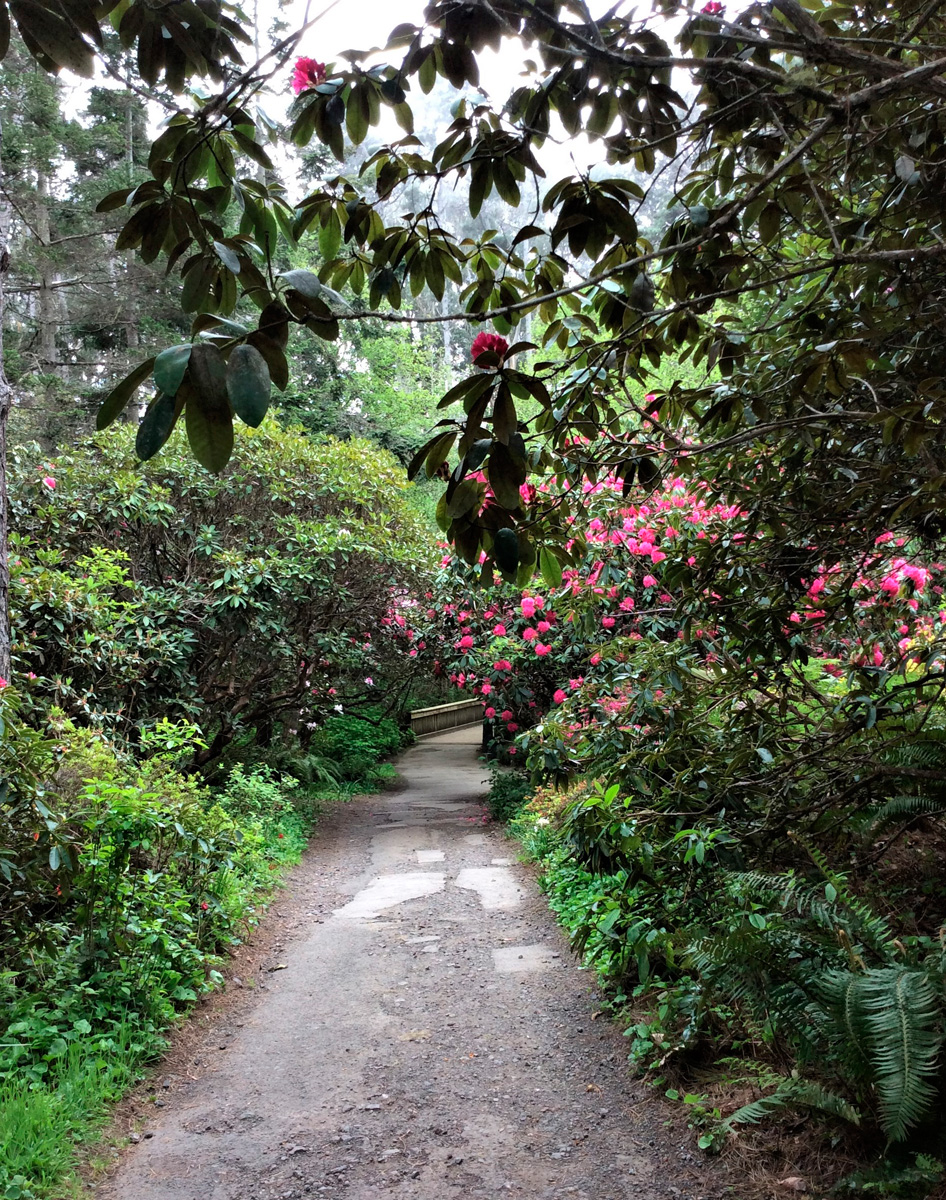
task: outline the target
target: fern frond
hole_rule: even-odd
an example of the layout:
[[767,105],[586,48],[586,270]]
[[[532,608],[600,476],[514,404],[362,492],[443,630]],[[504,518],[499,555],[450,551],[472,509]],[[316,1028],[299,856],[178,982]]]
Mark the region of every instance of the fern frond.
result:
[[869,1042],[884,1131],[891,1141],[900,1141],[927,1113],[937,1093],[932,1079],[939,1071],[939,1054],[942,1043],[942,1006],[927,973],[912,968],[884,968],[867,971],[858,981],[859,996],[857,1003],[862,1006],[863,1018]]
[[857,1125],[861,1123],[861,1114],[847,1099],[816,1084],[801,1080],[790,1079],[785,1081],[772,1093],[738,1109],[722,1122],[722,1128],[728,1131],[738,1124],[757,1124],[773,1113],[785,1107],[802,1107],[815,1109]]
[[946,801],[923,795],[898,795],[890,798],[878,809],[871,814],[870,825],[870,834],[874,837],[891,824],[908,821],[916,816],[927,815],[940,815],[946,812]]

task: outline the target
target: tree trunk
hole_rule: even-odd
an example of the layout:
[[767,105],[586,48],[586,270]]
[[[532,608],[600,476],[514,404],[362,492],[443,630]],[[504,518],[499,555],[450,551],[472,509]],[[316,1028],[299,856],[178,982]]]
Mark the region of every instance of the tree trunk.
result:
[[[60,313],[58,298],[52,285],[56,282],[56,275],[44,254],[42,261],[37,313],[39,329],[39,347],[40,367],[41,373],[49,373],[58,362],[57,333]],[[48,202],[49,179],[45,171],[39,170],[37,180],[37,207],[35,217],[35,228],[42,247],[48,247],[51,241]]]
[[[3,358],[3,335],[5,284],[10,262],[9,243],[11,212],[9,204],[0,200],[0,678],[8,683],[11,677],[11,631],[9,597],[9,564],[8,560],[9,518],[7,467],[7,423],[13,400],[13,391],[6,376]],[[0,128],[0,178],[2,178],[2,128]]]

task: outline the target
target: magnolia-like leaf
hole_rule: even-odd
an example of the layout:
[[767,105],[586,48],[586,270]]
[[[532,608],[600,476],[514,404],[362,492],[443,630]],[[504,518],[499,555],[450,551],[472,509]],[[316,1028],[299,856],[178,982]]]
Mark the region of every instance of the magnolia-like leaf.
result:
[[185,423],[189,443],[197,461],[209,471],[217,474],[228,463],[233,447],[233,435],[232,416],[225,394],[221,404],[219,397],[202,394],[195,388],[188,397],[185,409]]
[[239,274],[241,270],[241,265],[238,256],[232,248],[218,241],[213,241],[214,249],[223,264],[234,274]]
[[156,360],[152,357],[141,364],[113,388],[103,400],[96,417],[96,430],[102,430],[112,423],[124,409],[131,398],[151,372]]
[[169,396],[175,396],[186,372],[191,355],[192,345],[188,344],[168,348],[160,353],[154,360],[154,381],[158,390]]
[[556,556],[546,547],[541,547],[539,554],[539,566],[545,584],[550,588],[557,588],[562,584],[563,576],[562,564]]
[[270,401],[271,391],[271,377],[266,361],[256,348],[244,343],[234,348],[227,363],[226,378],[227,395],[234,413],[245,423],[253,427],[258,427],[266,415]]
[[497,531],[493,537],[494,558],[497,565],[504,574],[512,574],[518,569],[520,558],[519,540],[516,531],[510,528],[504,528]]
[[138,456],[143,462],[151,459],[164,445],[172,433],[180,412],[176,399],[158,392],[149,406],[137,432],[135,449]]
[[308,299],[316,299],[322,291],[323,286],[317,275],[307,270],[295,269],[280,273],[280,277],[303,296]]

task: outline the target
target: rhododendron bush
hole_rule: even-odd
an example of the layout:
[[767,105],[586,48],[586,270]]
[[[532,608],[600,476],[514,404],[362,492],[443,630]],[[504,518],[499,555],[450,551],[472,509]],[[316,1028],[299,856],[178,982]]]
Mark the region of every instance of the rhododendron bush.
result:
[[[436,670],[482,703],[494,745],[526,760],[537,774],[616,773],[632,788],[652,794],[662,770],[671,769],[675,788],[704,806],[712,789],[728,787],[715,741],[720,738],[734,756],[733,770],[749,771],[758,790],[771,791],[783,752],[790,767],[800,738],[824,743],[823,772],[837,755],[841,781],[852,745],[885,737],[891,724],[909,723],[942,679],[943,568],[900,538],[882,534],[866,556],[826,566],[809,553],[810,566],[783,600],[770,656],[747,651],[747,614],[759,606],[749,562],[764,571],[768,549],[764,534],[750,534],[739,507],[711,501],[708,487],[670,478],[657,493],[632,492],[625,500],[619,481],[580,484],[580,516],[573,521],[571,550],[579,564],[543,585],[538,575],[524,587],[506,582],[479,590],[480,573],[448,553],[427,620],[431,627],[425,639]],[[699,755],[692,745],[683,758],[693,760],[694,776],[666,757],[696,730],[709,740]],[[720,549],[733,554],[733,568],[707,580],[705,560]],[[555,483],[533,489],[535,504],[555,502]],[[487,487],[473,479],[485,507],[490,503]]]

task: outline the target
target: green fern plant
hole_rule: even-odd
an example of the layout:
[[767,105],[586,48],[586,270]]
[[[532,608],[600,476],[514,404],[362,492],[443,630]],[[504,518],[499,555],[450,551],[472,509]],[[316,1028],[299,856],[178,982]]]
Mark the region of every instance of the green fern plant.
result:
[[[723,884],[735,907],[769,910],[753,924],[746,920],[702,938],[690,948],[687,962],[702,978],[709,998],[720,997],[739,1006],[748,1025],[770,1030],[790,1045],[800,1064],[817,1064],[820,1073],[830,1072],[849,1095],[850,1112],[876,1106],[879,1125],[892,1143],[901,1141],[932,1112],[941,1082],[944,1011],[943,953],[929,952],[923,964],[904,961],[905,947],[893,938],[885,920],[849,891],[845,877],[836,873],[817,886],[789,875],[775,877],[756,872],[726,874]],[[793,1101],[796,1080],[739,1115],[738,1121],[760,1119],[766,1112]],[[836,1114],[851,1119],[841,1107]]]
[[722,1122],[721,1129],[727,1133],[739,1124],[757,1124],[781,1109],[789,1107],[800,1107],[816,1110],[856,1125],[861,1124],[863,1114],[844,1097],[808,1081],[793,1078],[784,1080],[772,1093],[740,1107]]

